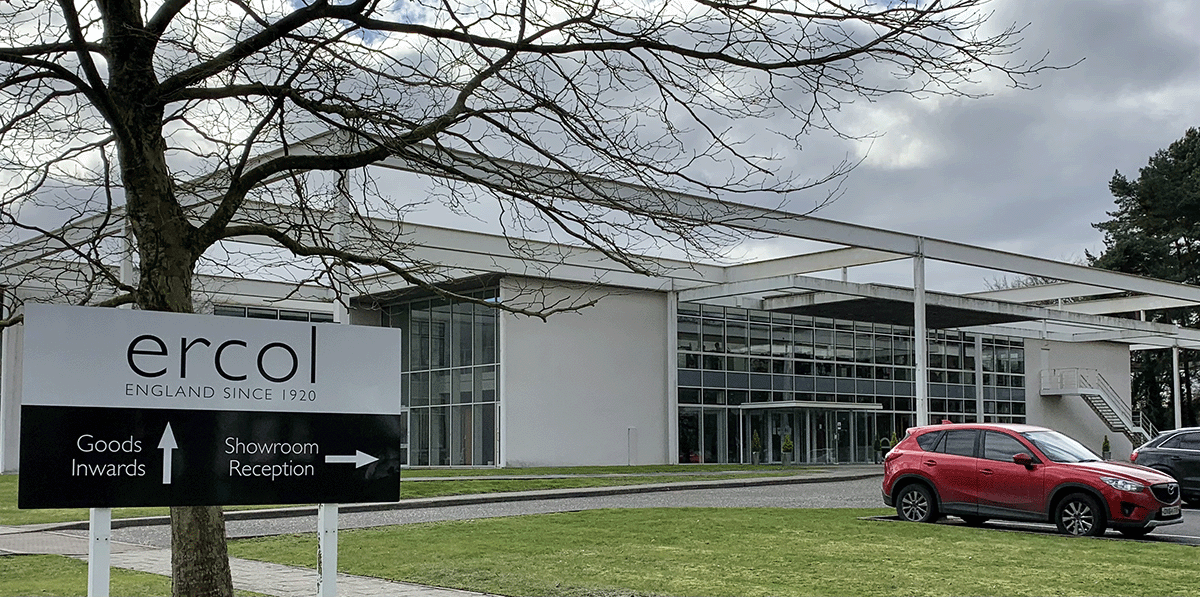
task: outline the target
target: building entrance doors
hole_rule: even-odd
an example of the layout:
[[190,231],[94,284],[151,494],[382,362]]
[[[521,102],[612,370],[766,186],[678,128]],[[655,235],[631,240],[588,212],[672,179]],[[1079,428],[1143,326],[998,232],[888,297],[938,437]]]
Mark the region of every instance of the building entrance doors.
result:
[[[875,419],[870,411],[798,408],[745,409],[742,417],[744,437],[748,438],[744,445],[743,463],[754,463],[756,455],[759,463],[840,464],[873,462],[873,444]],[[753,438],[757,435],[759,439],[757,452]],[[792,451],[785,451],[789,437]]]

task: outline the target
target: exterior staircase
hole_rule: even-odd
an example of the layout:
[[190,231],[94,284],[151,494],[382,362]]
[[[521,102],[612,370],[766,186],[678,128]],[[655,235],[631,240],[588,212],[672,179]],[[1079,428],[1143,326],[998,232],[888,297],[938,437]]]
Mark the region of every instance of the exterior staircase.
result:
[[1152,439],[1158,432],[1150,421],[1139,413],[1132,410],[1130,400],[1121,397],[1096,369],[1068,368],[1040,371],[1041,396],[1079,395],[1088,405],[1106,424],[1111,431],[1125,435],[1135,448]]

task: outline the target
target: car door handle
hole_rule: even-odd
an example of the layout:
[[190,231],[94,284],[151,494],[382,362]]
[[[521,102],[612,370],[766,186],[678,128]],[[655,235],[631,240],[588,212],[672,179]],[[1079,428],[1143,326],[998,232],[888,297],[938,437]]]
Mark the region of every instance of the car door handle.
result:
[[931,460],[925,460],[923,464],[927,466],[936,466],[937,462],[935,460],[929,459]]
[[989,468],[985,469],[981,469],[979,472],[982,474],[986,475],[990,475],[995,474],[993,470]]
[[1176,456],[1171,456],[1170,459],[1173,460],[1177,461],[1182,459],[1182,457]]

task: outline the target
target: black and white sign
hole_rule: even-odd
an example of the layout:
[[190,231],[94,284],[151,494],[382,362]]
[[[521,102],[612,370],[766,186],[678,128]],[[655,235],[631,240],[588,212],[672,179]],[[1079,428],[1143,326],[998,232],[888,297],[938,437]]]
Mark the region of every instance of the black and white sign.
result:
[[399,334],[395,329],[255,320],[110,309],[32,305],[27,307],[25,324],[19,508],[320,503],[391,501],[399,498],[401,424]]

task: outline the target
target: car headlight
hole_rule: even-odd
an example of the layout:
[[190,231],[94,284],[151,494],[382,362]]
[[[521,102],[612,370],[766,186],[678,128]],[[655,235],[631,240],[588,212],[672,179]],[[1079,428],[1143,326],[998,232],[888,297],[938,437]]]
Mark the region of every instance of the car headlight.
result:
[[1138,483],[1124,479],[1109,477],[1100,477],[1101,480],[1110,486],[1120,491],[1135,492],[1143,492],[1144,486]]

